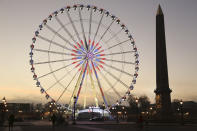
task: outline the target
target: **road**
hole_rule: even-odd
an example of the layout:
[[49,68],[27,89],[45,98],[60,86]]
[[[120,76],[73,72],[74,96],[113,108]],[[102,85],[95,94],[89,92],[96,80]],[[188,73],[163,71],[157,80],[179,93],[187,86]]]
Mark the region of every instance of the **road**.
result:
[[[87,122],[88,123],[82,122],[78,122],[77,125],[72,125],[72,124],[61,126],[56,126],[54,130],[52,128],[51,123],[50,123],[46,121],[35,121],[33,122],[27,122],[15,123],[15,127],[14,127],[13,131],[188,131],[197,131],[197,125],[189,125],[181,126],[178,124],[156,124],[152,124],[148,126],[144,126],[144,128],[143,129],[139,129],[135,124],[131,123],[119,123],[121,124],[109,123],[109,121],[106,125],[106,123],[94,122],[93,123]],[[9,131],[8,128],[9,127],[0,127],[0,131]]]

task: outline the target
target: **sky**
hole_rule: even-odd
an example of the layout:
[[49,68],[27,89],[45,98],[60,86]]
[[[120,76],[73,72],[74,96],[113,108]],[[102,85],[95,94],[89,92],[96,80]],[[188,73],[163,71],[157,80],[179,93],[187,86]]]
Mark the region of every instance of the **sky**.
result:
[[197,101],[197,73],[197,62],[196,58],[197,54],[196,50],[197,48],[196,40],[197,34],[197,1],[195,0],[117,0],[16,0],[0,0],[0,45],[0,99],[5,96],[8,102],[10,101],[15,102],[15,101],[22,102],[46,102],[45,97],[41,95],[39,89],[35,86],[35,82],[33,81],[29,63],[29,56],[31,40],[34,34],[34,32],[43,19],[56,10],[67,5],[72,5],[78,3],[95,5],[103,8],[111,12],[120,18],[127,26],[132,33],[139,51],[140,59],[140,65],[139,76],[132,94],[139,95],[147,95],[153,103],[155,97],[154,90],[156,87],[156,55],[155,44],[156,37],[155,30],[155,18],[158,4],[161,4],[165,19],[165,23],[167,54],[168,64],[169,86],[172,90],[171,97],[174,99],[193,100]]

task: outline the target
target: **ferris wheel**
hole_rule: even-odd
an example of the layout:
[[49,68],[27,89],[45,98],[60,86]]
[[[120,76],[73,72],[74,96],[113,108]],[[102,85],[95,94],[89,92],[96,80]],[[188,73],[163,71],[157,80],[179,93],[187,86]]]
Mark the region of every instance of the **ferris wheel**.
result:
[[35,35],[32,39],[32,43],[30,46],[31,50],[29,54],[30,58],[31,71],[32,71],[36,86],[40,88],[40,92],[45,95],[46,99],[59,103],[69,104],[71,108],[75,97],[75,102],[84,106],[84,108],[89,105],[93,105],[97,106],[104,102],[106,107],[113,106],[117,103],[119,104],[124,103],[126,99],[130,94],[133,89],[138,75],[139,66],[138,54],[134,39],[128,29],[119,18],[107,11],[107,10],[90,5],[76,5],[72,6],[67,6],[50,14],[39,26],[38,30],[35,31]]

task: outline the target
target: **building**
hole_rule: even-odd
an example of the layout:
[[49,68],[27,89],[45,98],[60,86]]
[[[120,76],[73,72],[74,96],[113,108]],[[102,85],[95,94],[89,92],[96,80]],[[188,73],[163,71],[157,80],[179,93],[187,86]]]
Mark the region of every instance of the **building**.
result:
[[197,103],[193,101],[183,101],[182,108],[180,102],[178,99],[177,101],[173,101],[172,103],[172,107],[174,114],[175,116],[176,114],[176,116],[181,114],[181,107],[182,109],[182,113],[185,115],[183,116],[187,116],[190,120],[194,119],[197,120],[197,111],[196,113],[197,109]]
[[23,112],[27,113],[28,112],[32,112],[33,106],[32,104],[28,103],[7,103],[7,107],[10,113],[11,112],[12,113]]

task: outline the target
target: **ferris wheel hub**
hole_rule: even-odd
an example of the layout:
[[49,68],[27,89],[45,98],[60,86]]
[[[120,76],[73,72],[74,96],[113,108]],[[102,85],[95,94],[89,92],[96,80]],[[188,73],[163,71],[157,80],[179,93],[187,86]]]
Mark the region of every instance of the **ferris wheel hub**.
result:
[[94,58],[94,54],[91,52],[87,52],[86,57],[86,59],[91,60]]

